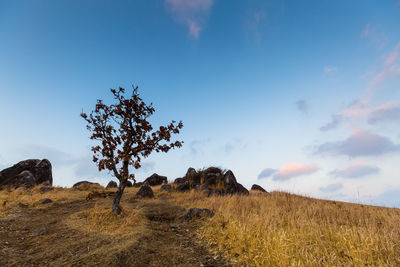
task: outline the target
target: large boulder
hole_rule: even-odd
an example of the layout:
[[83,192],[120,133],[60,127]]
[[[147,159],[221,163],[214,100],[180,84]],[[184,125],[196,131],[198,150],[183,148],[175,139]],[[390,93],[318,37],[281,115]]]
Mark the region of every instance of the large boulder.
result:
[[29,160],[22,161],[16,164],[11,167],[5,169],[0,172],[0,186],[8,186],[17,187],[21,186],[32,187],[44,183],[52,185],[53,181],[52,172],[52,167],[50,161],[46,159],[41,160],[37,159],[27,159]]
[[82,191],[93,190],[100,190],[105,188],[98,183],[95,183],[87,181],[81,181],[76,183],[73,186],[74,189]]
[[163,184],[168,182],[166,176],[161,176],[155,173],[143,181],[145,182],[149,182],[147,183],[151,186],[155,186]]
[[153,198],[154,196],[154,194],[151,188],[148,183],[144,183],[136,194],[137,197],[146,198]]
[[114,181],[110,181],[107,185],[106,187],[107,189],[110,188],[117,188],[118,186],[118,184]]
[[251,188],[251,190],[262,191],[260,192],[268,193],[264,188],[259,185],[255,184],[253,184]]

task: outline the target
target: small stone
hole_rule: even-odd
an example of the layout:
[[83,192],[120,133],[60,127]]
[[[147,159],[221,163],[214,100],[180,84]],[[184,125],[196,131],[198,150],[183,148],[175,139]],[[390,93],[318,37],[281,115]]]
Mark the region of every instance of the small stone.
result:
[[43,198],[45,199],[38,200],[43,204],[48,204],[54,202],[52,200],[48,198]]
[[46,227],[42,227],[37,229],[33,232],[36,234],[40,234],[48,232],[48,228]]
[[47,186],[43,186],[39,189],[41,193],[42,191],[42,193],[54,190],[54,188],[52,187]]
[[174,223],[173,223],[170,225],[172,226],[170,227],[175,229],[179,228],[179,225]]

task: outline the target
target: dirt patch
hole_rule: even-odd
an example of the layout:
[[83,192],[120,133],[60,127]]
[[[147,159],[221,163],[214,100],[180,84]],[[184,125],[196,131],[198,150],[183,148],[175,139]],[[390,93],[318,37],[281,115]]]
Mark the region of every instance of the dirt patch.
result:
[[67,266],[75,265],[96,266],[186,266],[229,266],[221,258],[214,259],[194,233],[202,221],[186,223],[182,222],[178,219],[186,211],[181,207],[174,205],[166,200],[140,200],[123,203],[130,208],[137,209],[144,213],[144,230],[137,234],[120,238],[113,238],[99,231],[89,231],[72,226],[67,222],[76,214],[94,207],[96,202],[111,206],[111,198],[88,202],[81,200],[66,202],[56,202],[38,207],[32,206],[21,208],[10,213],[0,219],[0,266],[42,266],[46,265]]

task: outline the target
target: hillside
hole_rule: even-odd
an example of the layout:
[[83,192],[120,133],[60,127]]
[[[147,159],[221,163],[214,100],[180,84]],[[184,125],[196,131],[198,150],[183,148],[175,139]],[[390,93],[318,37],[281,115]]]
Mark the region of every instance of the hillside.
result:
[[[252,191],[249,196],[240,195],[207,197],[193,190],[189,193],[161,192],[159,187],[153,187],[155,199],[138,199],[134,197],[138,188],[127,188],[122,201],[123,214],[117,217],[110,213],[112,198],[95,198],[86,202],[86,195],[92,190],[111,191],[100,188],[86,188],[82,190],[63,188],[56,188],[52,191],[41,193],[38,187],[28,190],[0,191],[0,266],[43,265],[178,266],[222,266],[237,265],[260,266],[331,266],[400,265],[400,210],[387,208],[314,199],[280,192],[268,194]],[[187,209],[194,207],[212,209],[214,217],[185,222],[179,219]],[[43,198],[50,198],[53,203],[41,204]]]

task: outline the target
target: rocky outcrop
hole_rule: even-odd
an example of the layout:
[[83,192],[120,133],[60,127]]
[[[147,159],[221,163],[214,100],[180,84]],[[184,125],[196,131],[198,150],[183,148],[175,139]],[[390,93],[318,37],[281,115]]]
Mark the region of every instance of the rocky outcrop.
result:
[[177,178],[174,180],[174,184],[181,184],[187,181],[186,177],[182,177],[184,178]]
[[192,168],[189,168],[186,173],[185,177],[175,179],[175,185],[176,191],[183,192],[199,188],[208,196],[215,195],[238,194],[248,195],[249,193],[247,189],[244,186],[237,182],[236,178],[231,170],[225,172],[221,169],[216,167],[210,167],[206,169],[198,171]]
[[155,186],[163,184],[168,182],[166,176],[161,176],[155,173],[143,181],[146,182],[151,186]]
[[32,187],[41,184],[45,183],[51,186],[53,182],[52,171],[52,167],[50,161],[46,159],[41,160],[37,159],[27,159],[29,160],[22,161],[16,164],[11,167],[5,169],[0,172],[0,187],[2,186],[21,187],[19,186]]
[[255,184],[253,184],[251,188],[251,190],[262,191],[260,192],[268,193],[264,188],[259,185]]
[[144,183],[139,190],[136,195],[137,197],[146,198],[153,198],[154,196],[154,194],[151,188],[148,183]]
[[118,184],[114,181],[110,181],[107,185],[106,187],[107,189],[110,188],[117,188],[118,186]]

